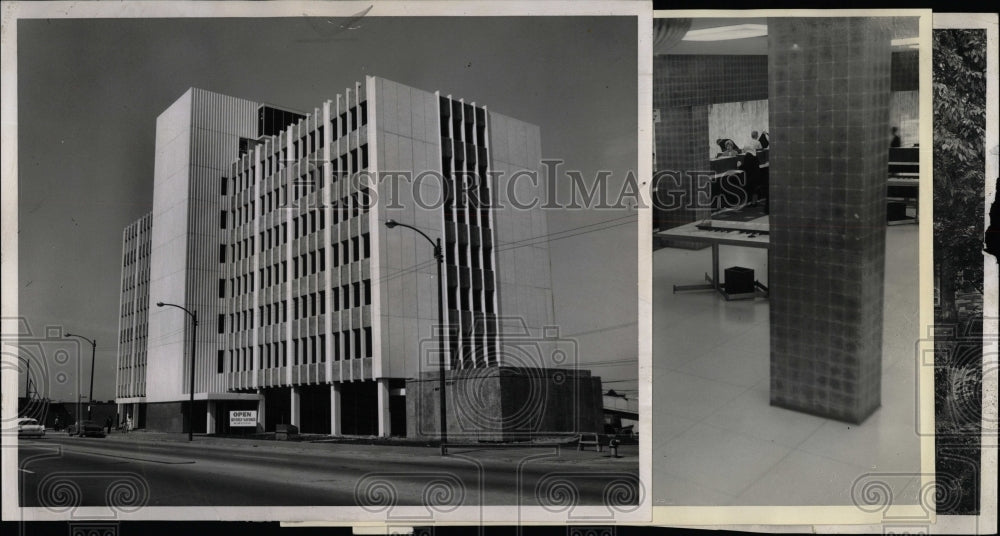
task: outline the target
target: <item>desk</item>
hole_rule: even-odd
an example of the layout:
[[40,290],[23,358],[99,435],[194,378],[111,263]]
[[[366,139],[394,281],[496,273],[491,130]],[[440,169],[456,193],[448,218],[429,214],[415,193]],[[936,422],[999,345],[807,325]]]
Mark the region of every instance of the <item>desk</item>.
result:
[[768,216],[746,222],[702,220],[690,223],[653,234],[658,237],[711,244],[712,252],[712,275],[705,274],[706,284],[674,285],[672,291],[714,290],[722,295],[727,301],[738,299],[752,299],[758,295],[767,298],[769,289],[758,281],[755,281],[755,292],[729,295],[719,281],[719,247],[722,245],[768,249],[770,245]]
[[919,173],[893,173],[887,180],[887,199],[900,199],[909,206],[911,202],[915,209],[915,216],[911,218],[887,221],[887,225],[895,225],[911,223],[918,223],[919,219]]

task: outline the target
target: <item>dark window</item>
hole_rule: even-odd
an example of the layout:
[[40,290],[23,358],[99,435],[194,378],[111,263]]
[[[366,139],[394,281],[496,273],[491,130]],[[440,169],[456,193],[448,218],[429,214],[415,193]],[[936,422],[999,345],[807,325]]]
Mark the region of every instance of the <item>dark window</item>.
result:
[[334,361],[339,361],[341,356],[340,349],[340,338],[339,333],[333,333],[332,337],[333,357]]
[[365,357],[372,357],[372,338],[371,327],[363,327],[365,342]]
[[325,335],[320,334],[319,337],[319,358],[320,362],[326,362],[326,352]]
[[225,263],[226,261],[226,245],[222,244],[220,245],[219,254],[219,262],[221,263]]
[[361,304],[361,300],[360,283],[356,282],[352,284],[353,288],[354,302],[354,307],[359,307]]
[[355,358],[362,358],[362,335],[360,329],[353,329],[354,339],[354,354],[353,354]]
[[357,108],[353,106],[350,110],[351,128],[352,131],[357,129],[358,127]]
[[371,287],[370,280],[363,280],[364,305],[371,305]]
[[363,249],[363,258],[370,258],[370,233],[366,233],[362,235]]
[[218,282],[218,288],[219,298],[225,298],[225,294],[226,280],[224,279],[219,279]]
[[367,101],[362,101],[360,105],[361,125],[366,125],[368,122],[368,117]]
[[227,214],[225,210],[220,211],[220,229],[226,229],[227,227]]
[[221,181],[221,195],[226,196],[224,195],[228,195],[227,192],[227,188],[228,178],[224,177],[222,177],[220,183]]
[[220,334],[225,332],[225,318],[224,314],[219,314],[218,317],[218,333],[221,333]]
[[217,355],[217,373],[224,373],[224,360],[225,350],[218,350]]
[[351,339],[349,331],[344,331],[344,359],[351,359]]
[[367,169],[369,165],[368,144],[361,145],[361,154],[362,158],[361,165],[361,169]]

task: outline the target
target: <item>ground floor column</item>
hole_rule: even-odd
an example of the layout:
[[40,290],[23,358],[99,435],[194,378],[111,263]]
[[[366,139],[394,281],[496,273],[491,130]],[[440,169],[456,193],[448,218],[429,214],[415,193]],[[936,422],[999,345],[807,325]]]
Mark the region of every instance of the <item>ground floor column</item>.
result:
[[266,404],[265,395],[262,389],[257,389],[258,398],[257,413],[258,432],[266,432],[266,423],[265,416]]
[[216,402],[212,400],[207,400],[206,423],[206,434],[216,434],[216,420],[215,418]]
[[338,381],[330,384],[330,434],[336,436],[341,435],[341,385]]
[[381,437],[387,437],[391,435],[391,422],[389,396],[389,381],[387,378],[377,379],[377,396],[378,428],[378,435]]
[[300,397],[300,389],[293,385],[290,390],[290,424],[299,427],[301,426]]

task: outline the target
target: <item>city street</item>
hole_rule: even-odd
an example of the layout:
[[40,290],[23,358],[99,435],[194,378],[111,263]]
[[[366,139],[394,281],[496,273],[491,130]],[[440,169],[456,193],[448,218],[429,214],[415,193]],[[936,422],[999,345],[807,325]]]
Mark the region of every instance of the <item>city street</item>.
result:
[[219,506],[379,506],[428,504],[453,505],[510,505],[566,507],[568,498],[575,498],[575,504],[620,504],[625,512],[639,499],[637,445],[620,448],[621,458],[610,458],[607,452],[577,451],[575,446],[472,446],[451,448],[447,457],[439,457],[437,447],[351,444],[327,442],[285,442],[244,439],[197,437],[189,444],[184,436],[138,432],[125,436],[115,433],[106,438],[76,438],[53,432],[39,440],[22,439],[19,443],[19,481],[22,505],[63,509],[75,506]]

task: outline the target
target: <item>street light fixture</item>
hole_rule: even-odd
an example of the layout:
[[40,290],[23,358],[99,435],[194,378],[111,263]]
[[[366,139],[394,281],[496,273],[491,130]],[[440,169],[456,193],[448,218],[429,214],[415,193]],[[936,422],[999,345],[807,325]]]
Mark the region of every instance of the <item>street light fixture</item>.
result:
[[[82,339],[90,343],[92,347],[92,363],[90,379],[90,386],[88,398],[88,420],[92,419],[93,391],[94,371],[96,364],[95,360],[96,354],[96,339],[93,340],[81,335],[66,333],[65,337],[74,337]],[[78,390],[78,415],[77,424],[78,428],[80,419],[79,410],[81,403],[79,389]]]
[[191,311],[182,306],[170,303],[158,302],[155,304],[159,307],[169,306],[180,309],[192,318],[192,340],[190,372],[190,387],[188,411],[188,429],[189,441],[193,441],[194,410],[194,391],[195,369],[196,341],[196,334],[198,323],[196,311]]
[[432,245],[434,256],[437,262],[438,311],[439,331],[439,350],[440,354],[439,369],[440,411],[439,415],[440,425],[440,452],[442,456],[447,455],[446,387],[445,374],[445,360],[446,356],[444,336],[445,328],[442,297],[442,273],[443,253],[441,245],[441,239],[433,240],[426,234],[415,227],[390,219],[385,222],[387,228],[392,229],[398,226],[410,229],[421,235]]

